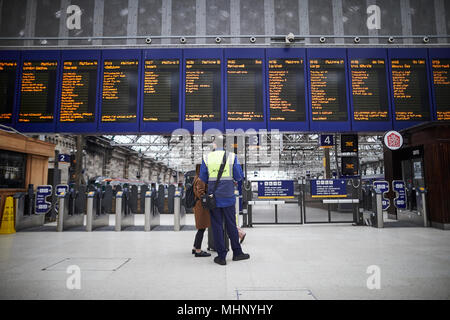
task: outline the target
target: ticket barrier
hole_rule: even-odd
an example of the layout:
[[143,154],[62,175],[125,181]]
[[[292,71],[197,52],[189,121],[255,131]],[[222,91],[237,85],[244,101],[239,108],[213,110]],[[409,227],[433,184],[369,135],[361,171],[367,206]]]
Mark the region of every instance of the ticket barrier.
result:
[[181,205],[181,191],[177,190],[174,195],[174,231],[180,231],[185,224],[186,218],[186,212],[185,207]]
[[128,201],[128,191],[119,191],[116,193],[115,206],[115,231],[120,231],[128,227],[134,226],[134,213],[132,213]]
[[61,193],[57,195],[58,207],[57,230],[59,232],[72,228],[81,227],[84,225],[85,206],[79,206],[80,202],[86,202],[85,189],[83,186],[78,189],[71,188],[69,192],[65,193]]
[[109,214],[102,212],[101,205],[102,196],[102,192],[98,190],[94,191],[89,191],[87,195],[86,222],[86,231],[93,231],[94,229],[106,226],[109,226]]
[[156,193],[156,189],[151,191],[146,191],[145,194],[145,203],[144,207],[145,221],[144,230],[146,231],[150,231],[156,227],[160,225],[160,214],[155,203],[154,204],[156,197],[153,195]]
[[15,204],[15,230],[17,231],[29,228],[43,226],[45,221],[45,214],[35,214],[35,195],[33,189],[33,185],[29,185],[27,192],[19,192],[14,194],[13,196]]

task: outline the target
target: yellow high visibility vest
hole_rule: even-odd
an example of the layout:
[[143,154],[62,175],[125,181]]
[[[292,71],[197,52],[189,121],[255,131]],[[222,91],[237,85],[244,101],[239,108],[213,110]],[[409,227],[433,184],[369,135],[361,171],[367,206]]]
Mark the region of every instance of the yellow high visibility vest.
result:
[[[203,159],[208,169],[209,181],[213,181],[217,180],[218,173],[223,159],[224,154],[225,150],[219,150],[208,153],[210,154],[205,155]],[[233,166],[235,159],[235,153],[230,152],[227,157],[225,167],[224,165],[224,170],[222,175],[221,180],[232,180]]]

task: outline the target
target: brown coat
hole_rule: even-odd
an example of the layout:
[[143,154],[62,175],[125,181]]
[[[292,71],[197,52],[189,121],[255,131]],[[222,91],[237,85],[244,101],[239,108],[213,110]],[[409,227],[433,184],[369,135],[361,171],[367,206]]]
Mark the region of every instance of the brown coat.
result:
[[[194,212],[196,228],[199,229],[204,229],[211,226],[210,217],[210,213],[208,209],[203,208],[201,201],[197,201],[193,209]],[[203,194],[206,194],[207,186],[197,175],[194,179],[193,189],[196,200],[200,198]]]

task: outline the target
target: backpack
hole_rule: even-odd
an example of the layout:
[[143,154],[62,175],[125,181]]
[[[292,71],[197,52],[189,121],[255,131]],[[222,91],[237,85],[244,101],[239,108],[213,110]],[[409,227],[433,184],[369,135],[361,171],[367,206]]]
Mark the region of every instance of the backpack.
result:
[[187,184],[185,198],[185,207],[188,208],[193,208],[195,205],[196,201],[194,193],[194,188],[193,183],[189,183],[191,184]]

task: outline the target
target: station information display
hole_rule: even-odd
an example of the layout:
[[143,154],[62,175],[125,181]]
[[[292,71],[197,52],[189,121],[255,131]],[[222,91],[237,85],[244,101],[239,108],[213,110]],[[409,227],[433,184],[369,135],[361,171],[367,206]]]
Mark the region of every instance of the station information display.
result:
[[102,113],[101,118],[102,122],[135,122],[137,117],[137,111],[138,85],[139,81],[138,76],[138,68],[139,60],[108,60],[104,61],[103,80],[102,103]]
[[23,66],[20,97],[19,122],[49,122],[53,121],[54,115],[55,93],[57,81],[57,61],[24,61]]
[[344,59],[318,59],[310,59],[310,73],[311,95],[311,113],[313,121],[347,121],[348,119],[345,71],[345,66]]
[[228,59],[227,64],[227,121],[264,121],[263,98],[262,59]]
[[144,90],[143,113],[143,121],[172,122],[179,122],[179,107],[180,65],[179,59],[168,59],[166,60],[146,60],[144,66]]
[[425,121],[430,120],[430,110],[427,79],[427,74],[426,59],[391,59],[393,93],[395,108],[395,120],[400,121]]
[[269,61],[269,97],[270,121],[306,121],[305,98],[304,63],[303,59],[273,59]]
[[351,67],[352,91],[353,105],[353,116],[355,121],[389,121],[389,112],[388,91],[386,77],[386,67],[384,59],[351,59]]
[[432,59],[433,78],[434,90],[436,109],[436,116],[438,121],[450,121],[450,59]]
[[97,94],[97,78],[98,62],[94,60],[85,60],[81,61],[64,61],[63,66],[62,86],[61,91],[60,120],[62,122],[91,122],[95,121],[96,104]]
[[0,61],[0,122],[12,122],[12,117],[15,91],[16,75],[17,63],[13,61]]
[[185,121],[221,121],[221,63],[220,59],[191,59],[186,60],[185,83]]

